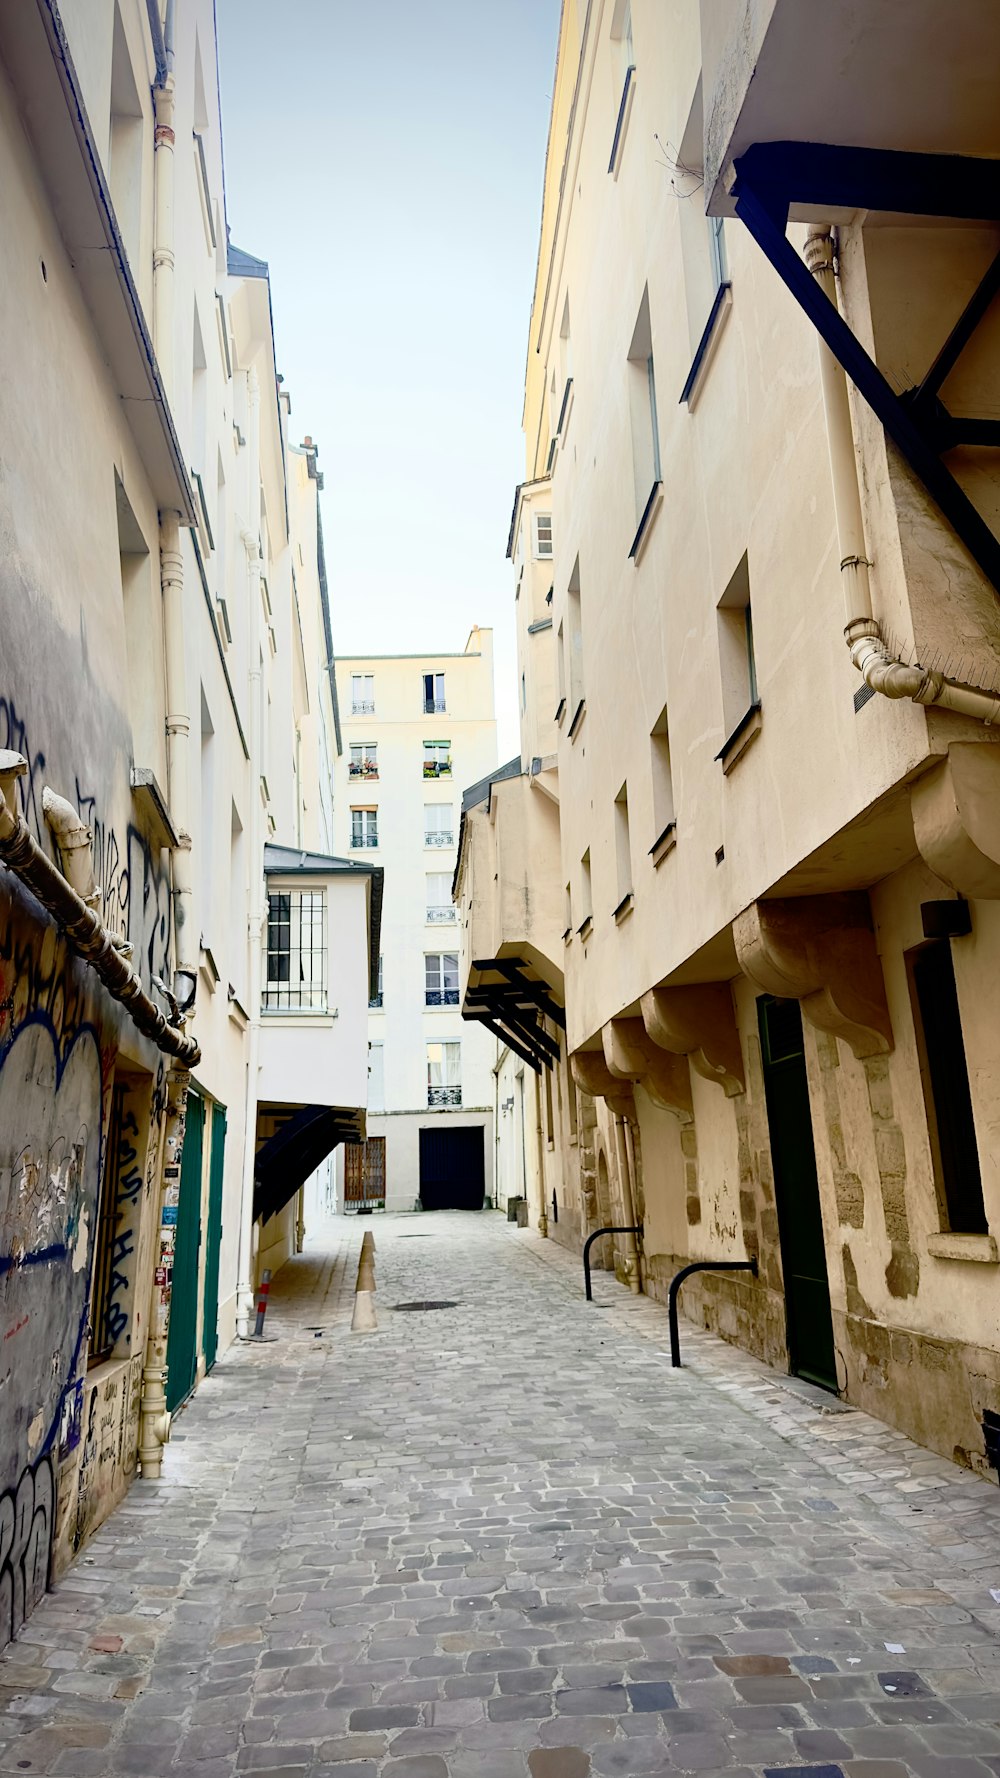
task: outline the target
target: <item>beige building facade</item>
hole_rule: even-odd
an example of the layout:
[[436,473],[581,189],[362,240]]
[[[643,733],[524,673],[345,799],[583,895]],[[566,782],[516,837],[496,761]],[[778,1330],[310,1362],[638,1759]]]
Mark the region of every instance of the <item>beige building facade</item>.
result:
[[7,349],[0,401],[3,650],[0,700],[0,1144],[0,1646],[18,1631],[51,1577],[57,1579],[139,1472],[170,1478],[169,1418],[253,1315],[254,1285],[295,1247],[297,1188],[339,1140],[364,1133],[369,962],[377,953],[381,879],[377,868],[330,856],[332,758],[338,743],[315,448],[294,445],[276,369],[266,264],[227,245],[213,5],[207,0],[167,7],[142,0],[29,0],[0,16],[0,221],[7,250],[0,282],[0,324]]
[[[767,4],[740,30],[743,9],[723,2],[579,6],[567,0],[562,15],[525,394],[526,473],[511,526],[524,716],[520,778],[496,787],[468,821],[466,1008],[485,998],[540,1071],[541,1135],[524,1168],[536,1218],[571,1244],[607,1221],[643,1229],[615,1239],[621,1279],[662,1299],[676,1270],[690,1261],[745,1263],[747,1270],[697,1275],[684,1286],[685,1311],[775,1365],[835,1390],[941,1452],[995,1477],[1000,1409],[998,1051],[1000,758],[995,737],[1000,628],[990,269],[999,244],[989,171],[996,130],[983,79],[1000,54],[992,8],[965,9],[946,72],[936,65],[934,7],[889,7],[912,62],[934,69],[935,105],[885,104],[894,40],[888,19],[864,42],[851,5]],[[502,827],[504,795],[526,864],[516,900],[539,924],[532,934],[478,861]],[[538,796],[548,794],[558,837],[528,839]]]
[[377,862],[386,875],[380,962],[369,1011],[369,1109],[366,1146],[339,1155],[340,1204],[349,1210],[382,1207],[399,1212],[466,1204],[477,1209],[492,1191],[495,1044],[485,1031],[463,1022],[460,1009],[458,925],[452,890],[461,815],[461,787],[488,774],[496,765],[492,631],[474,626],[462,652],[423,655],[339,656],[336,669],[343,748],[335,769],[335,829],[338,851],[355,860]]

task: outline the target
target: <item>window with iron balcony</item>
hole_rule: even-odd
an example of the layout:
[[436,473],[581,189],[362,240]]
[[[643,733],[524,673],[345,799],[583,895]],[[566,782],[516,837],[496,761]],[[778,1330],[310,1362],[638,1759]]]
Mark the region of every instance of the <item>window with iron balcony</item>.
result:
[[425,806],[424,830],[425,846],[431,848],[444,848],[452,846],[454,842],[454,819],[451,804],[430,804]]
[[445,673],[428,673],[423,675],[423,710],[425,714],[439,714],[444,713],[446,708],[445,697]]
[[377,743],[350,744],[349,777],[371,781],[378,780]]
[[427,873],[426,882],[426,919],[429,924],[454,924],[458,915],[451,897],[452,876],[447,872]]
[[353,715],[374,714],[375,709],[374,694],[374,675],[351,674],[351,710]]
[[458,957],[457,953],[440,954],[426,954],[425,959],[425,1004],[429,1007],[442,1007],[459,1006],[459,992]]
[[427,1075],[428,1083],[427,1102],[429,1108],[441,1108],[460,1107],[462,1103],[461,1074],[461,1045],[459,1041],[427,1043]]
[[452,778],[452,762],[450,750],[450,741],[432,741],[423,743],[423,775],[425,779]]
[[351,807],[351,849],[376,849],[378,845],[378,833],[377,808]]

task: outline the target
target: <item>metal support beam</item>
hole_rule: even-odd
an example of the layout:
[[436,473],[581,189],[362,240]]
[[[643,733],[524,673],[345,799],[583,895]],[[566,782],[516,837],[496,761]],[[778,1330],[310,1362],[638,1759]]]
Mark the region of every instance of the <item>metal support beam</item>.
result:
[[[938,452],[904,402],[897,395],[814,278],[785,234],[789,196],[778,198],[773,188],[759,193],[745,170],[756,149],[736,161],[737,182],[734,188],[736,212],[828,346],[994,589],[1000,594],[1000,542],[938,456]],[[857,195],[853,204],[889,207]],[[817,201],[805,181],[803,201]],[[831,205],[847,202],[842,196],[828,199]],[[892,207],[905,208],[898,200]]]

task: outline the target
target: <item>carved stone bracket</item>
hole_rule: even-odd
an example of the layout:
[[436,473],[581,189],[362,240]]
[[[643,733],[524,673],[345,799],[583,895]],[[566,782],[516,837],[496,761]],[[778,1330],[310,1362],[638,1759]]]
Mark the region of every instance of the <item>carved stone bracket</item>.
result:
[[574,1082],[578,1088],[594,1097],[604,1098],[612,1112],[617,1116],[635,1119],[634,1098],[631,1085],[612,1073],[608,1067],[603,1052],[578,1050],[571,1055],[570,1060]]
[[622,1080],[639,1081],[652,1101],[688,1122],[694,1116],[689,1071],[684,1057],[665,1053],[649,1040],[642,1020],[619,1018],[607,1022],[603,1028],[604,1059],[611,1074]]
[[799,999],[803,1016],[814,1026],[846,1041],[858,1058],[888,1053],[894,1045],[880,959],[876,949],[867,894],[859,891],[841,894],[755,902],[732,923],[739,966],[760,990],[781,997]]
[[731,992],[728,983],[711,983],[703,985],[653,988],[641,997],[642,1019],[647,1036],[663,1050],[688,1059],[700,1076],[721,1085],[729,1098],[745,1091],[743,1063]]
[[941,763],[911,787],[911,805],[916,843],[921,856],[940,879],[969,898],[1000,899],[1000,747],[986,743],[953,742]]

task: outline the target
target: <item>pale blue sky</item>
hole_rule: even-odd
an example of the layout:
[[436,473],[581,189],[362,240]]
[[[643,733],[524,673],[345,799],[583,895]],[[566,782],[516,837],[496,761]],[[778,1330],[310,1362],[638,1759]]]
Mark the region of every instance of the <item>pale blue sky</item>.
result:
[[520,415],[559,5],[550,0],[217,0],[229,224],[233,242],[270,263],[279,368],[291,393],[293,438],[311,433],[319,445],[336,648],[342,653],[462,649],[473,621],[495,628],[501,760],[517,750],[512,577],[504,553],[514,486],[524,473]]

